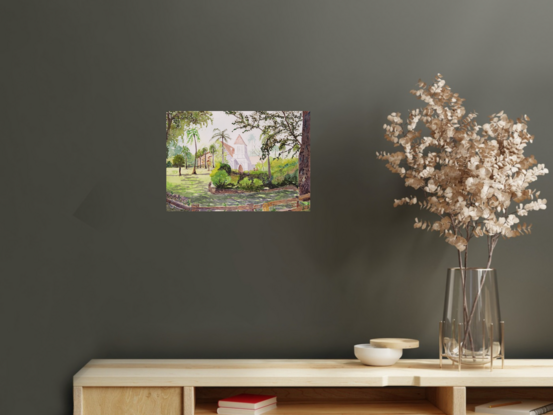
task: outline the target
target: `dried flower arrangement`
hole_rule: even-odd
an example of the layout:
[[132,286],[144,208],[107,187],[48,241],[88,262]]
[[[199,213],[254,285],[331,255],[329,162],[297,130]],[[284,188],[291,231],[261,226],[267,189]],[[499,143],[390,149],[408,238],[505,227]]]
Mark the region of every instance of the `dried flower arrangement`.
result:
[[[419,201],[413,196],[395,200],[394,206],[419,204],[420,207],[438,215],[440,219],[432,223],[424,220],[415,219],[414,227],[437,232],[458,250],[459,267],[466,270],[468,258],[468,245],[472,237],[486,237],[488,244],[488,259],[486,268],[490,268],[494,249],[500,237],[511,238],[530,233],[531,225],[520,224],[519,217],[526,216],[529,211],[546,209],[546,199],[539,199],[539,192],[527,187],[548,171],[543,164],[537,164],[534,156],[524,157],[524,148],[535,138],[526,131],[529,119],[526,115],[514,121],[502,112],[490,116],[490,122],[480,126],[475,120],[477,113],[466,114],[462,99],[448,87],[439,73],[431,86],[419,81],[419,89],[410,92],[427,105],[423,108],[410,111],[405,123],[397,112],[387,117],[391,124],[384,125],[386,139],[404,150],[392,153],[378,152],[377,157],[388,162],[387,168],[405,179],[405,185],[423,191],[423,200]],[[421,130],[416,130],[419,121],[431,132],[428,136],[423,136]]]

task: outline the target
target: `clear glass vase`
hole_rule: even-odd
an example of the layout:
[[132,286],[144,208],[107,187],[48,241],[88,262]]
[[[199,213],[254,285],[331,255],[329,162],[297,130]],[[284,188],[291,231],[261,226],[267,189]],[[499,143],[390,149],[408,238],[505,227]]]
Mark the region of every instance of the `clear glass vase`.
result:
[[443,320],[440,325],[440,357],[443,353],[451,360],[462,365],[484,365],[489,363],[493,364],[493,359],[504,356],[503,347],[503,324],[501,320],[498,292],[497,278],[495,269],[463,268],[450,268],[448,270]]

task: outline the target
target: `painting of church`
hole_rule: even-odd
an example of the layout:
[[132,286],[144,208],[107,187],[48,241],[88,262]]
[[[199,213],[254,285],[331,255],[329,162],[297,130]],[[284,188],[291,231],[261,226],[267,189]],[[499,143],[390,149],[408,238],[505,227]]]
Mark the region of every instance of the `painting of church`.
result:
[[242,137],[239,134],[237,138],[232,146],[223,142],[225,158],[225,162],[230,165],[232,169],[239,170],[241,165],[243,171],[249,171],[254,169],[254,165],[250,159],[248,152],[247,146]]

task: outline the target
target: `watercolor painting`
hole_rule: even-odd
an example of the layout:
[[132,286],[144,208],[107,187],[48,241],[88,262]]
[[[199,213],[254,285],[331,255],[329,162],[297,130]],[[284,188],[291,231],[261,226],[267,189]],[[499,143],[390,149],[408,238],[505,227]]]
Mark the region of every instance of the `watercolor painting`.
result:
[[166,210],[173,212],[207,211],[212,212],[235,211],[259,212],[310,211],[311,204],[310,185],[311,181],[310,158],[310,111],[167,111],[166,116]]

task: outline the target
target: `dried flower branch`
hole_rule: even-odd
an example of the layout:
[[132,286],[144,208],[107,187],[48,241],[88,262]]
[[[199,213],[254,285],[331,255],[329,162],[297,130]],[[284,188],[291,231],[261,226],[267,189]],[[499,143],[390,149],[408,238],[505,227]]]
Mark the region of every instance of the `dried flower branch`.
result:
[[[488,242],[488,269],[499,237],[510,238],[530,233],[531,225],[521,224],[518,217],[527,216],[528,212],[546,208],[546,199],[539,199],[539,191],[528,189],[529,185],[548,172],[543,164],[537,164],[534,156],[524,157],[524,148],[535,138],[526,131],[529,119],[526,115],[513,122],[503,111],[492,115],[489,122],[480,127],[475,120],[477,113],[466,114],[462,99],[448,87],[439,73],[431,86],[419,81],[419,89],[410,92],[427,105],[423,108],[410,111],[406,121],[402,120],[400,113],[392,113],[388,118],[390,124],[384,125],[386,139],[404,150],[392,153],[382,152],[376,153],[379,159],[386,160],[388,169],[404,178],[406,186],[422,190],[424,198],[417,202],[415,195],[394,201],[394,206],[418,203],[420,207],[438,215],[440,219],[432,223],[416,218],[414,227],[437,232],[459,251],[459,264],[461,268],[466,266],[470,238],[487,236]],[[421,129],[417,130],[420,121],[430,132],[429,136],[423,136]],[[464,250],[465,256],[464,265],[461,254]]]

